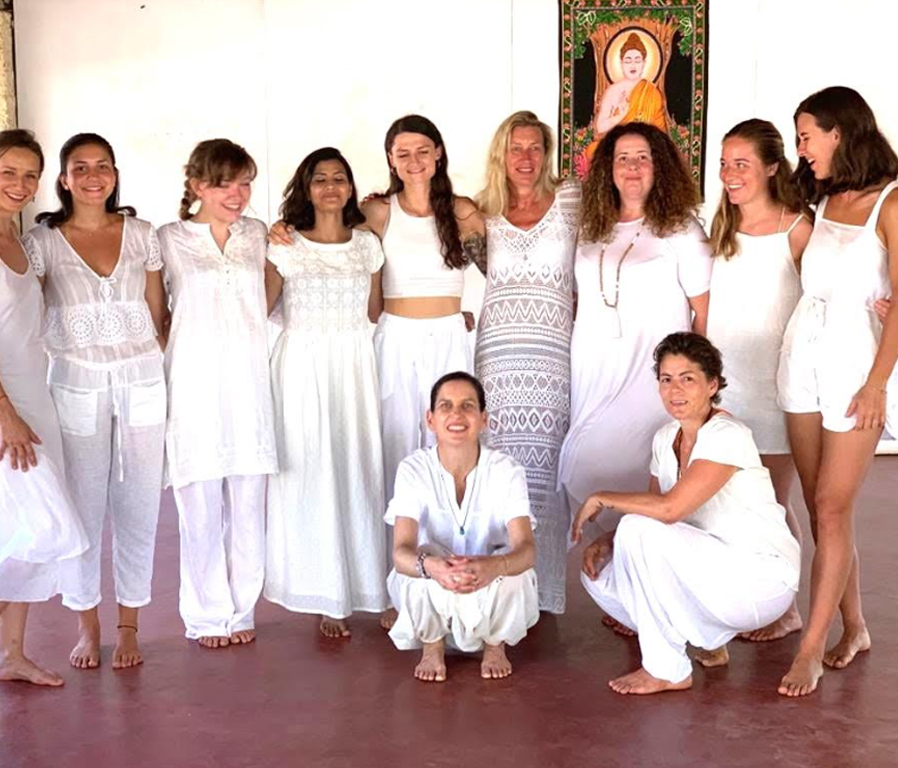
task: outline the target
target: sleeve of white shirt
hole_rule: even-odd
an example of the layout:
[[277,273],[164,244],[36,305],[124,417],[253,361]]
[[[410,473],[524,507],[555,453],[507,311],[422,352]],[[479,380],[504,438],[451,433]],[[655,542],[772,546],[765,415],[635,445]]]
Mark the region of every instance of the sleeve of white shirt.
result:
[[404,517],[419,521],[425,505],[423,501],[426,495],[423,485],[424,480],[415,469],[414,465],[408,458],[399,463],[394,486],[394,495],[389,503],[384,519],[387,524],[395,527],[396,517]]
[[288,246],[276,244],[269,244],[267,250],[267,259],[277,270],[280,275],[285,278],[289,276],[288,272],[289,256],[292,246]]
[[735,419],[717,417],[702,428],[691,455],[690,462],[705,460],[724,465],[737,467],[742,469],[759,466],[760,460],[749,428]]
[[678,280],[686,296],[692,298],[709,292],[713,265],[711,247],[703,229],[697,220],[693,218],[684,232],[673,235],[671,245],[675,250],[677,260]]
[[372,275],[382,268],[385,259],[382,247],[379,238],[372,232],[362,230],[360,233],[363,237],[363,248],[368,260],[368,270]]
[[660,477],[660,456],[663,449],[663,438],[666,431],[663,427],[656,432],[653,439],[652,452],[652,456],[650,464],[650,474],[657,479]]
[[44,256],[39,239],[34,233],[38,228],[36,227],[21,238],[22,247],[34,273],[39,277],[44,277],[46,273],[46,265]]
[[163,267],[163,262],[161,254],[161,249],[158,237],[156,232],[152,225],[146,224],[147,231],[146,236],[146,257],[144,265],[146,271],[160,271]]

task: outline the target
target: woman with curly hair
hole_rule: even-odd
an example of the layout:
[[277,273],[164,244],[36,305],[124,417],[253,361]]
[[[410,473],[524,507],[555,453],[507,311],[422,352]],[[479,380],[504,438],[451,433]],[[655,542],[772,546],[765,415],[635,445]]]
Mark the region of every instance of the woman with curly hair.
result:
[[582,225],[575,266],[579,304],[572,339],[571,426],[561,452],[559,482],[565,489],[574,510],[596,489],[630,489],[648,485],[652,438],[668,417],[657,397],[652,372],[652,352],[669,332],[693,330],[705,334],[712,263],[706,236],[694,215],[699,200],[693,183],[671,139],[660,129],[640,122],[612,128],[599,147],[583,189]]
[[[790,441],[817,547],[812,564],[810,618],[792,666],[779,685],[780,694],[800,697],[815,691],[825,666],[841,670],[872,645],[862,609],[854,525],[855,505],[884,426],[894,436],[898,430],[893,371],[898,357],[898,306],[893,301],[880,324],[874,304],[898,291],[898,156],[878,128],[874,114],[860,94],[847,87],[830,87],[807,97],[794,112],[799,161],[795,176],[805,203],[817,205],[815,225],[803,257],[801,281],[803,293],[786,330],[778,375],[779,402],[787,414]],[[825,645],[838,608],[844,629],[840,641],[827,652]]]
[[655,349],[653,371],[668,420],[653,437],[649,492],[613,492],[601,490],[589,496],[573,522],[572,541],[580,541],[585,523],[612,507],[625,514],[615,532],[603,534],[584,550],[581,581],[589,594],[609,615],[639,636],[641,668],[609,682],[611,689],[622,694],[650,694],[692,687],[692,663],[686,653],[687,642],[697,649],[696,659],[707,668],[728,663],[726,644],[739,632],[749,632],[775,620],[788,609],[799,586],[800,548],[785,522],[784,508],[776,502],[769,472],[762,464],[750,429],[718,406],[721,392],[726,386],[720,352],[699,334],[678,332],[667,336]]

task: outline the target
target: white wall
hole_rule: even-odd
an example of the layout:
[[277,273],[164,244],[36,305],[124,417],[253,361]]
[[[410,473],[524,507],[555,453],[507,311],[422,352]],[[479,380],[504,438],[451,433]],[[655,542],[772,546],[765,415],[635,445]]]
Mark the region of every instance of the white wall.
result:
[[[487,145],[497,124],[511,111],[527,107],[555,126],[558,112],[558,0],[340,0],[17,0],[15,7],[19,124],[34,129],[51,159],[34,212],[53,206],[54,156],[62,142],[76,131],[95,130],[113,141],[122,174],[123,201],[136,206],[141,215],[159,224],[175,217],[183,183],[181,169],[195,142],[222,135],[246,145],[261,169],[251,204],[256,216],[273,221],[286,183],[304,154],[326,143],[341,147],[353,165],[361,193],[383,188],[388,180],[381,142],[392,119],[412,110],[430,116],[444,133],[457,192],[475,194],[481,183]],[[774,120],[792,146],[792,112],[800,99],[822,86],[839,83],[854,86],[870,101],[886,132],[898,137],[898,107],[886,52],[891,50],[893,27],[880,22],[883,4],[877,0],[854,0],[848,15],[841,0],[712,0],[710,11],[706,196],[705,218],[709,220],[721,190],[715,171],[720,136],[737,121],[755,115]],[[467,306],[479,304],[479,279],[473,278]]]

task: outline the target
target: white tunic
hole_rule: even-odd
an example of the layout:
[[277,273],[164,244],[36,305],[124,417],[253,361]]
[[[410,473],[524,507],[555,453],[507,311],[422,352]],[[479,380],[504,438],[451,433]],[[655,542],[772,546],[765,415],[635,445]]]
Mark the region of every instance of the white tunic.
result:
[[[738,470],[718,492],[683,521],[707,532],[735,549],[776,558],[780,561],[782,579],[790,589],[797,590],[800,570],[800,547],[785,522],[785,510],[776,500],[769,472],[762,464],[750,430],[742,423],[727,413],[717,413],[700,428],[688,464],[703,460],[733,466]],[[677,482],[679,468],[673,447],[680,425],[674,420],[661,428],[655,436],[652,449],[651,474],[658,478],[661,492],[666,494]]]
[[[669,333],[691,330],[691,310],[687,300],[709,291],[712,266],[710,248],[699,222],[692,220],[685,231],[657,239],[640,220],[616,225],[612,241],[605,250],[603,275],[605,296],[612,305],[617,297],[618,311],[606,307],[600,288],[599,263],[602,243],[581,243],[578,247],[575,266],[578,295],[577,316],[572,337],[571,426],[561,451],[559,481],[578,504],[598,490],[643,490],[648,484],[653,434],[669,419],[658,396],[652,357],[655,346]],[[633,246],[620,268],[619,290],[615,291],[616,275],[622,258],[631,242]]]
[[167,285],[171,294],[172,324],[165,359],[169,393],[169,417],[166,436],[167,485],[179,487],[192,482],[241,475],[271,474],[278,471],[267,350],[267,309],[264,286],[267,227],[259,221],[242,217],[230,227],[230,236],[222,253],[213,239],[209,225],[190,221],[174,222],[159,229]]
[[[876,232],[882,203],[898,182],[891,182],[882,191],[866,223],[858,226],[826,220],[827,198],[819,204],[812,234],[803,255],[801,280],[803,293],[786,329],[778,375],[779,403],[789,413],[821,412],[825,430],[847,432],[854,428],[856,418],[845,416],[852,398],[865,382],[874,362],[882,334],[882,323],[874,311],[875,301],[891,296],[888,253]],[[898,371],[897,367],[888,385],[886,428],[891,435],[898,435]]]
[[0,381],[18,415],[43,442],[34,446],[38,464],[25,472],[12,469],[8,454],[0,463],[0,600],[45,600],[59,592],[57,560],[74,557],[87,548],[87,539],[66,488],[62,445],[56,411],[46,383],[47,361],[40,334],[43,310],[41,287],[30,264],[23,275],[14,271],[0,258]]
[[367,312],[372,274],[383,266],[383,253],[376,235],[354,229],[349,244],[319,244],[294,233],[292,246],[270,246],[268,258],[285,280],[283,296],[284,329],[273,350],[271,364],[280,473],[270,480],[268,495],[268,534],[265,597],[292,610],[344,618],[356,610],[379,612],[387,608],[385,532],[383,523],[384,489],[377,374]]
[[708,336],[722,353],[727,387],[722,393],[722,406],[750,427],[760,454],[790,454],[784,413],[777,404],[776,378],[784,331],[801,294],[800,279],[790,247],[789,234],[802,217],[798,215],[787,231],[760,236],[737,233],[738,253],[730,259],[715,257],[711,283]]

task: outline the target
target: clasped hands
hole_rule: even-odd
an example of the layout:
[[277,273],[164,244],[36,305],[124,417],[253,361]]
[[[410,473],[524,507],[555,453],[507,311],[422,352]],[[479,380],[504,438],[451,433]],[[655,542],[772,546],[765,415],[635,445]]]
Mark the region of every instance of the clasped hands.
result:
[[423,563],[429,576],[447,590],[459,594],[469,594],[486,587],[503,573],[502,558],[493,556],[473,556],[469,557],[452,555],[448,557],[428,556]]

